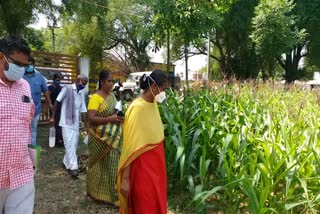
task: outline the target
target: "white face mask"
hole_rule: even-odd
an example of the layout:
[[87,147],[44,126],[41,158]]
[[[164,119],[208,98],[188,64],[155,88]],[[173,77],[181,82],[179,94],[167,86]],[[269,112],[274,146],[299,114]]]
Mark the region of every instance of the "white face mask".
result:
[[160,89],[156,83],[152,78],[153,77],[149,76],[151,80],[155,83],[158,89],[159,93],[160,94],[154,95],[154,94],[152,89],[151,89],[149,81],[148,82],[149,86],[151,90],[151,92],[155,98],[154,98],[156,102],[161,103],[163,103],[165,101],[166,97],[166,94],[163,90],[161,93]]
[[166,98],[166,94],[165,91],[163,91],[161,92],[155,96],[155,101],[159,103],[163,103],[164,102]]
[[25,72],[25,68],[23,67],[21,67],[13,63],[9,63],[6,58],[5,56],[5,59],[9,66],[8,70],[5,70],[3,66],[4,72],[4,74],[8,80],[13,81],[17,81],[22,78]]

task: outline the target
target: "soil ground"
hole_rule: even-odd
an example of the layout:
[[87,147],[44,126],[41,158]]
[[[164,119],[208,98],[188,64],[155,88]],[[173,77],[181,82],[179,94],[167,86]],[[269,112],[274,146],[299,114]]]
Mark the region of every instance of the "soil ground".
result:
[[51,214],[55,213],[86,214],[88,213],[109,214],[119,213],[118,209],[116,209],[106,204],[88,200],[85,196],[86,189],[85,182],[86,182],[85,165],[87,153],[87,146],[81,141],[79,141],[78,154],[78,158],[80,162],[79,168],[81,172],[80,173],[78,179],[74,179],[69,176],[62,163],[64,152],[64,147],[59,147],[49,148],[48,141],[48,137],[49,127],[46,125],[39,125],[38,134],[38,143],[42,148],[39,167],[36,173],[35,180],[36,189],[35,208],[34,210],[35,214],[49,213]]

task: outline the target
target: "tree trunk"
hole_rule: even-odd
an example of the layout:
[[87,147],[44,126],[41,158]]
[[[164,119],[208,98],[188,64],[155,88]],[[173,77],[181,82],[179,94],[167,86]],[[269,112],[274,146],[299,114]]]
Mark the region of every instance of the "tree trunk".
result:
[[290,84],[294,82],[297,76],[299,63],[302,57],[301,52],[304,45],[302,44],[299,45],[289,53],[286,54],[286,57],[285,62],[283,67],[285,71],[285,76],[286,84]]
[[[211,48],[210,33],[208,33],[208,46],[207,61],[207,77],[208,81],[212,81],[212,74],[210,60]],[[197,76],[198,78],[198,75]]]
[[188,46],[186,42],[185,45],[184,50],[185,54],[184,52],[185,58],[185,67],[186,81],[187,88],[189,91],[189,84],[188,79],[189,81],[188,76]]
[[[6,0],[8,1],[1,1],[0,4],[2,8],[2,10],[0,12],[2,12],[1,16],[3,20],[3,27],[7,28],[5,30],[8,35],[14,34],[17,35],[21,35],[23,30],[26,28],[25,23],[28,23],[31,18],[31,15],[29,18],[28,15],[27,16],[26,11],[18,12],[13,12],[12,7],[13,7],[12,3],[9,2],[11,1]],[[25,4],[27,3],[22,3]],[[17,8],[20,9],[22,8]]]
[[223,48],[220,42],[220,38],[218,34],[218,32],[216,32],[216,40],[215,44],[219,51],[220,57],[220,61],[219,59],[218,63],[219,61],[220,71],[224,77],[227,77],[228,76],[227,71],[227,62],[226,53],[225,53]]
[[166,40],[167,44],[167,66],[166,70],[167,68],[167,72],[169,75],[170,69],[170,31],[171,30],[167,29],[167,36]]

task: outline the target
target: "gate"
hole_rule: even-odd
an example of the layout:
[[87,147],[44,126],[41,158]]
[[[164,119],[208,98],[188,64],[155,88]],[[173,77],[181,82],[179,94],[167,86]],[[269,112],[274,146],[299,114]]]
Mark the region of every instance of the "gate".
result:
[[[75,81],[79,73],[79,57],[71,55],[53,53],[37,51],[33,51],[32,56],[35,60],[36,71],[38,71],[46,78],[48,86],[53,83],[52,79],[54,74],[60,74],[64,78],[60,80],[62,85],[71,84]],[[50,111],[48,107],[45,103],[44,95],[42,98],[42,111],[40,117],[40,123],[47,123],[50,118]]]

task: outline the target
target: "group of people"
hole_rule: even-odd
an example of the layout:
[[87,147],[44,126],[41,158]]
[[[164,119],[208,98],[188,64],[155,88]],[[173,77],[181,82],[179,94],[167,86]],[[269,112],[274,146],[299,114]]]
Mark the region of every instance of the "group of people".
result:
[[101,71],[99,75],[99,88],[91,97],[87,107],[82,93],[88,81],[87,76],[79,75],[75,83],[61,87],[60,82],[61,76],[54,75],[53,84],[48,87],[42,76],[35,68],[35,60],[30,56],[31,51],[27,43],[23,38],[16,36],[8,36],[0,40],[0,183],[0,213],[33,213],[35,189],[34,184],[34,170],[28,151],[28,144],[36,145],[36,132],[41,110],[41,94],[43,93],[52,113],[50,123],[56,127],[56,143],[64,146],[66,151],[63,161],[65,168],[72,177],[77,177],[78,173],[77,148],[79,139],[79,131],[80,115],[85,125],[89,136],[88,144],[89,156],[86,185],[87,189],[87,197],[119,207],[121,213],[167,213],[167,198],[166,169],[164,151],[164,131],[157,104],[166,100],[165,91],[168,86],[167,76],[159,70],[155,70],[149,75],[144,75],[140,81],[140,87],[143,91],[140,96],[131,103],[124,116],[118,113],[116,108],[117,100],[112,92],[113,86],[113,80],[112,73],[106,70]]

